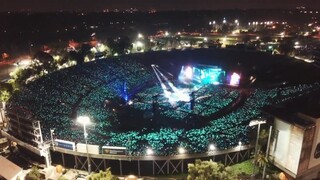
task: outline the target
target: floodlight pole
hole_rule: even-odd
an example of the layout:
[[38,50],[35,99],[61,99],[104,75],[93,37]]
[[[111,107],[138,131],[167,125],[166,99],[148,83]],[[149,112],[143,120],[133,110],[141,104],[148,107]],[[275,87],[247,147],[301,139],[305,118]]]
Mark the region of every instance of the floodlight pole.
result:
[[260,123],[258,123],[258,126],[256,139],[255,148],[254,159],[254,163],[253,174],[255,174],[256,168],[256,163],[258,162],[256,160],[257,156],[256,158],[257,154],[258,146],[258,142],[260,134]]
[[87,139],[88,135],[86,131],[86,125],[87,124],[83,123],[84,131],[84,137],[86,146],[86,150],[88,165],[88,172],[90,175],[91,171],[91,164],[89,155],[88,150],[88,137]]
[[[266,159],[268,159],[269,155],[269,151],[271,136],[272,130],[272,126],[270,126],[269,130],[269,134],[268,139],[266,153]],[[266,175],[266,164],[265,164],[263,169],[263,173],[262,178],[264,180]]]
[[52,129],[50,128],[51,142],[51,143],[53,150],[55,150],[55,146],[53,138],[54,129]]
[[86,147],[86,151],[88,166],[88,172],[90,175],[91,171],[91,165],[88,149],[88,134],[86,130],[86,124],[90,124],[90,120],[89,117],[85,116],[81,116],[77,118],[77,121],[83,125],[84,132],[84,136]]
[[260,125],[266,123],[266,120],[252,120],[249,125],[249,126],[253,126],[258,125],[256,140],[255,147],[254,160],[253,175],[255,175],[256,167],[256,163],[257,163],[256,159],[258,148],[258,144],[260,133]]

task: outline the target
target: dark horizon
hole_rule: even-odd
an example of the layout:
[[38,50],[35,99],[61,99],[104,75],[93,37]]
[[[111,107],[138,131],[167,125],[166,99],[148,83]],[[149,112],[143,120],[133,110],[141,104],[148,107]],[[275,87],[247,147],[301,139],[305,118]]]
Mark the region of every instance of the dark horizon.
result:
[[23,0],[25,1],[17,0],[3,0],[2,6],[0,6],[0,11],[4,12],[13,11],[47,12],[64,11],[100,11],[107,10],[111,11],[115,9],[124,10],[122,9],[136,8],[140,10],[145,11],[152,9],[156,9],[158,11],[168,11],[177,10],[181,11],[198,10],[213,10],[236,9],[292,9],[296,7],[303,6],[309,8],[320,7],[320,1],[314,0],[267,0],[209,0],[161,0],[163,1],[155,0],[61,0]]

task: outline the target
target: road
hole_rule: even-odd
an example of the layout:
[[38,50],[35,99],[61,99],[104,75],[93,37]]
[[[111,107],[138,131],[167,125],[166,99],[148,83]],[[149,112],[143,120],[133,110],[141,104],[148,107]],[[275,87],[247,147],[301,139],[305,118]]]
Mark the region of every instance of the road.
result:
[[9,74],[17,68],[15,65],[11,64],[0,64],[0,80],[1,82],[6,81],[10,78]]
[[16,68],[17,67],[13,64],[0,64],[0,80],[1,82],[6,81],[8,80],[10,76],[9,77],[10,72],[13,72]]

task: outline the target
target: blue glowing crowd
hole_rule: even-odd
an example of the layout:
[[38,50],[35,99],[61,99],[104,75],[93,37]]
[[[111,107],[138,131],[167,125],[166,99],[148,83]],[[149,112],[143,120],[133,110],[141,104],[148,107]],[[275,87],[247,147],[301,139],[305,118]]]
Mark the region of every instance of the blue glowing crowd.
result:
[[[143,65],[129,58],[119,58],[98,60],[58,71],[45,76],[29,84],[17,94],[13,95],[8,104],[8,108],[21,107],[33,112],[33,120],[40,120],[45,141],[50,139],[50,128],[55,128],[55,138],[76,142],[84,142],[82,126],[76,122],[76,118],[81,115],[89,116],[92,122],[88,127],[88,143],[94,144],[126,147],[130,155],[144,155],[146,147],[152,148],[156,155],[176,155],[178,147],[184,147],[188,153],[199,153],[206,152],[209,144],[214,143],[219,150],[237,146],[240,140],[243,144],[249,144],[249,122],[253,119],[263,116],[261,108],[267,105],[279,103],[295,98],[319,88],[319,84],[298,84],[264,88],[238,88],[221,85],[206,85],[197,90],[194,94],[194,106],[191,110],[190,104],[181,101],[174,107],[161,96],[162,90],[151,68]],[[130,113],[142,112],[143,116],[133,119],[129,115],[122,120],[118,117],[124,112]],[[185,122],[189,117],[198,119],[187,127],[170,125]],[[124,130],[125,124],[139,124],[139,127]],[[154,127],[145,123],[138,123],[140,117],[143,122],[155,123]],[[196,121],[202,121],[203,118],[205,122],[198,126]],[[125,112],[119,109],[130,109]],[[153,96],[161,94],[157,99]]]

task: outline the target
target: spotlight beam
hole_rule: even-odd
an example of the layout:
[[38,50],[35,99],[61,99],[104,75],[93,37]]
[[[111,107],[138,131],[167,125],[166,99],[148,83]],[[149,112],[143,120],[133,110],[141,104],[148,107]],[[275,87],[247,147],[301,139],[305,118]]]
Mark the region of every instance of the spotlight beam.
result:
[[162,90],[163,88],[163,93],[164,97],[166,97],[171,105],[175,105],[177,101],[183,101],[187,102],[191,100],[190,99],[189,92],[184,89],[180,89],[174,86],[174,84],[158,69],[156,65],[151,65],[160,83]]
[[173,92],[177,93],[175,92],[179,92],[179,89],[175,87],[163,73],[157,68],[155,68],[161,76],[161,77],[165,78],[164,79],[173,91]]

